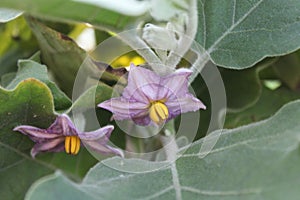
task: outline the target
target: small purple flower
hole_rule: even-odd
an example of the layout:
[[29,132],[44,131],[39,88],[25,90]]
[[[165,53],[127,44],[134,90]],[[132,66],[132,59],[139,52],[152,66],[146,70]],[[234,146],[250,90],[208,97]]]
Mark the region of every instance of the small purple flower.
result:
[[36,143],[33,147],[31,151],[31,156],[34,157],[41,152],[60,152],[65,150],[66,153],[75,155],[80,151],[81,140],[85,146],[97,152],[105,154],[112,153],[123,157],[123,152],[120,150],[107,145],[109,138],[114,127],[110,125],[104,127],[92,132],[78,132],[71,120],[66,114],[62,114],[56,118],[55,122],[47,129],[41,129],[36,127],[24,125],[18,126],[14,128],[14,131],[19,131],[25,135],[29,136],[30,139]]
[[150,70],[141,67],[137,67],[131,63],[128,79],[128,83],[123,92],[121,97],[113,98],[97,105],[112,112],[114,120],[119,120],[132,119],[137,125],[150,125],[151,120],[157,124],[161,124],[173,118],[182,113],[193,111],[206,108],[203,103],[192,95],[188,90],[188,78],[191,74],[191,71],[187,69],[180,69],[173,73],[162,77]]

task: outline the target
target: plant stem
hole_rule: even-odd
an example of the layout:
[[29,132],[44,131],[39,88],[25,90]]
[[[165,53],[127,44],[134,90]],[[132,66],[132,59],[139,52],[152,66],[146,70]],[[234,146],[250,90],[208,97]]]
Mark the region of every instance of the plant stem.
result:
[[185,33],[182,33],[182,35],[179,41],[178,46],[174,51],[171,51],[167,59],[166,64],[169,68],[175,69],[177,64],[179,63],[181,59],[189,49],[191,46],[196,35],[197,31],[198,21],[197,4],[196,0],[190,0],[190,2],[188,12],[189,13],[188,18],[187,29]]
[[160,135],[160,139],[164,148],[166,154],[167,160],[171,162],[175,161],[177,156],[178,148],[176,141],[175,134],[175,127],[174,120],[171,120],[165,125],[164,130],[164,135]]
[[160,139],[164,147],[164,148],[166,155],[168,161],[172,162],[176,160],[177,156],[176,156],[177,154],[176,153],[178,152],[178,148],[175,137],[174,135],[169,135],[171,136],[160,136]]
[[204,67],[209,60],[210,60],[209,57],[206,52],[200,52],[200,53],[196,51],[194,52],[197,54],[197,58],[195,62],[193,64],[190,69],[192,70],[192,73],[190,77],[189,78],[189,84],[191,84],[194,80]]

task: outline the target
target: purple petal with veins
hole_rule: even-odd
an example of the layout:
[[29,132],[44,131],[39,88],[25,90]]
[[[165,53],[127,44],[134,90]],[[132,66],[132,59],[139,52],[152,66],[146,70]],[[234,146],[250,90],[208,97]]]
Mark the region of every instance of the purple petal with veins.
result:
[[70,118],[66,114],[62,114],[57,117],[55,121],[47,130],[47,132],[55,133],[57,134],[61,134],[65,136],[77,136],[78,133],[77,132],[76,128]]
[[18,126],[13,129],[13,131],[18,131],[24,134],[25,135],[29,136],[31,140],[35,142],[39,142],[51,139],[55,139],[56,138],[61,137],[61,134],[54,133],[52,132],[48,132],[47,130],[38,128],[31,126],[24,125],[22,126]]
[[206,107],[201,101],[190,94],[186,94],[186,95],[182,97],[175,100],[172,100],[168,101],[165,103],[169,110],[171,116],[169,117],[172,118],[180,114],[180,113],[184,113],[193,111],[193,112],[198,110],[201,109],[206,109]]
[[88,148],[99,153],[104,154],[114,154],[124,157],[123,152],[120,150],[111,146],[107,145],[107,143],[114,128],[113,126],[109,125],[96,130],[97,131],[79,133],[79,136],[84,145]]
[[64,150],[64,142],[65,138],[63,137],[58,137],[60,138],[53,139],[46,142],[38,143],[35,144],[31,150],[31,156],[34,157],[39,153],[42,152],[60,152]]
[[188,91],[188,78],[192,72],[187,69],[180,69],[171,74],[164,76],[160,76],[150,70],[141,67],[137,67],[132,64],[131,65],[128,78],[128,85],[125,87],[121,97],[111,99],[101,103],[97,106],[112,111],[114,120],[119,120],[132,119],[137,125],[149,125],[151,121],[159,124],[167,121],[183,113],[194,111],[201,109],[206,109],[205,105]]
[[141,115],[141,114],[146,115],[148,110],[147,107],[149,105],[143,102],[134,101],[128,101],[127,99],[123,98],[113,98],[111,99],[106,101],[101,104],[101,107],[106,109],[109,110],[114,113],[114,114],[113,118],[117,120],[131,119],[131,117],[133,117]]
[[[106,126],[95,131],[91,132],[79,132],[71,120],[66,114],[62,114],[57,117],[53,124],[51,124],[49,128],[43,129],[31,126],[24,125],[15,127],[13,131],[18,131],[25,135],[29,136],[31,140],[36,143],[32,149],[31,152],[32,157],[35,157],[38,153],[43,152],[59,152],[65,150],[65,141],[66,137],[74,136],[79,137],[80,140],[86,145],[99,153],[112,154],[123,156],[123,152],[116,148],[109,146],[107,143],[114,127],[112,126]],[[73,154],[78,154],[78,151],[75,153]]]

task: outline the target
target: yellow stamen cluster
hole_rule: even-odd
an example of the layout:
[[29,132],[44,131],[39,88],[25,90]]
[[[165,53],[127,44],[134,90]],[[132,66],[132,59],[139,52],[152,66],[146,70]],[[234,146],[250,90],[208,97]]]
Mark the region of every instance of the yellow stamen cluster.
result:
[[80,148],[80,140],[78,136],[66,136],[65,141],[65,149],[66,153],[70,154],[75,155],[79,152]]
[[169,116],[169,112],[167,107],[163,102],[159,101],[155,101],[150,104],[149,111],[149,115],[152,121],[156,123],[156,124],[160,124],[164,122],[168,117]]

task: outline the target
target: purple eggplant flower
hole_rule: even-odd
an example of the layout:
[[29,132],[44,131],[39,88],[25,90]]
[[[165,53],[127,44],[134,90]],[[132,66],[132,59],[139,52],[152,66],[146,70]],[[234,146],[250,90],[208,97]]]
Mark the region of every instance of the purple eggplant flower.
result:
[[137,125],[149,125],[151,121],[159,125],[175,117],[181,113],[184,113],[201,109],[206,109],[205,105],[198,99],[193,96],[188,90],[188,78],[191,74],[191,71],[187,69],[180,69],[173,73],[166,76],[160,76],[150,70],[141,67],[137,67],[131,63],[128,79],[128,83],[123,92],[121,97],[113,98],[99,104],[98,106],[113,112],[113,119],[118,120],[132,119]]
[[107,144],[112,131],[114,127],[110,125],[101,128],[95,131],[91,132],[79,132],[75,127],[71,120],[66,114],[62,114],[56,118],[55,122],[47,129],[41,129],[36,127],[24,125],[18,126],[14,128],[14,131],[19,131],[25,135],[29,136],[30,139],[36,143],[31,150],[31,156],[34,157],[41,152],[58,152],[65,151],[66,153],[75,155],[79,152],[80,148],[81,142],[88,148],[94,151],[104,154],[115,154],[123,157],[123,152],[120,150],[112,147]]

